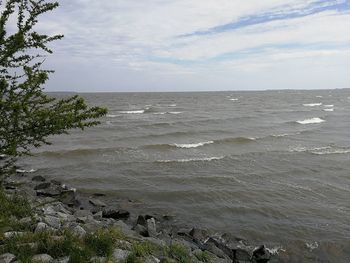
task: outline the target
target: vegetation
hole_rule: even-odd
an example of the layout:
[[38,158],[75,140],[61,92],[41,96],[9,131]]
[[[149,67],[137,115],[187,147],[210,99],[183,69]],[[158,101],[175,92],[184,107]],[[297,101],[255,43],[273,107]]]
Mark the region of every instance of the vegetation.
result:
[[29,154],[32,148],[41,146],[49,143],[48,139],[49,135],[65,134],[69,129],[90,127],[99,124],[95,119],[106,114],[106,109],[98,107],[89,108],[84,100],[78,96],[59,99],[48,96],[44,91],[43,86],[49,78],[50,70],[43,69],[43,64],[46,56],[53,51],[48,47],[51,42],[61,39],[63,35],[56,35],[50,36],[36,32],[35,27],[41,15],[58,7],[58,3],[45,0],[10,0],[0,1],[1,9],[0,26],[0,154],[11,157],[9,163],[13,164],[14,158],[22,155]]

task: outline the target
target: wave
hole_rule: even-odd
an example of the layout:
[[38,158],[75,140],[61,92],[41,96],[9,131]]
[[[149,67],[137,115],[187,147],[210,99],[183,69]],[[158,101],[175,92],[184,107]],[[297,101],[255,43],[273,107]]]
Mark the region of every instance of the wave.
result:
[[248,143],[254,141],[258,140],[257,139],[253,137],[234,137],[232,138],[228,138],[220,139],[213,141],[216,143]]
[[121,115],[109,114],[107,114],[106,117],[111,118],[115,118]]
[[316,117],[315,118],[307,119],[299,121],[295,121],[298,123],[303,125],[308,124],[316,124],[325,122],[326,121],[320,118]]
[[152,114],[156,115],[160,115],[171,114],[176,114],[174,115],[179,114],[181,114],[183,112],[156,112]]
[[238,98],[232,98],[229,100],[234,101],[238,101]]
[[329,108],[331,108],[335,106],[331,104],[327,105],[324,105],[324,107]]
[[321,103],[310,103],[308,104],[303,104],[303,106],[310,107],[320,106],[323,104]]
[[145,110],[131,110],[129,111],[120,111],[120,113],[125,114],[141,114],[145,113]]
[[177,163],[194,162],[202,162],[209,161],[220,160],[226,157],[224,156],[221,156],[217,157],[212,157],[194,158],[183,159],[169,160],[158,160],[155,162],[162,163]]
[[329,146],[326,146],[322,147],[309,148],[303,147],[297,147],[290,150],[292,152],[306,152],[317,155],[321,155],[340,154],[346,154],[350,153],[350,148],[346,147],[339,147]]
[[327,109],[323,109],[323,111],[329,112],[333,112],[335,110],[332,108],[325,108]]
[[205,141],[207,142],[203,142],[188,144],[173,144],[171,145],[179,148],[195,148],[210,144],[212,144],[215,142],[213,141]]
[[37,171],[38,170],[32,169],[28,170],[22,169],[17,169],[16,172],[19,173],[33,173]]

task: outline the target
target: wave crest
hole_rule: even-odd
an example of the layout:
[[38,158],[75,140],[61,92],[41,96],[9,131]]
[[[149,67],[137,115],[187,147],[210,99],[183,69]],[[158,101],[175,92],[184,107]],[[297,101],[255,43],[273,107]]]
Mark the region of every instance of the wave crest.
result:
[[308,124],[316,124],[325,122],[326,121],[320,118],[316,117],[315,118],[307,119],[299,121],[295,121],[298,123],[303,125]]

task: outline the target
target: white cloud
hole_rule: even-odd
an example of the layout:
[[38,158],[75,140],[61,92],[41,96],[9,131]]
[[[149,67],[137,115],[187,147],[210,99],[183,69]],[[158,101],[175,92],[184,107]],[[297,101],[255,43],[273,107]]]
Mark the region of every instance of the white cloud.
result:
[[[53,14],[46,14],[39,27],[46,32],[64,33],[66,38],[53,46],[60,61],[73,61],[72,65],[84,64],[92,73],[96,66],[103,63],[117,71],[137,72],[141,79],[147,80],[146,75],[152,78],[157,75],[182,76],[189,78],[187,86],[193,85],[193,78],[204,79],[212,72],[220,72],[222,83],[231,82],[231,76],[243,72],[268,76],[274,74],[275,65],[279,64],[281,68],[295,67],[315,72],[324,72],[321,68],[313,65],[312,61],[319,58],[327,62],[335,69],[340,69],[345,65],[350,66],[350,62],[346,63],[342,57],[349,57],[348,50],[350,43],[350,12],[327,11],[298,18],[278,20],[211,34],[183,37],[179,36],[207,30],[223,25],[236,22],[245,17],[274,13],[283,14],[309,12],[311,4],[320,1],[310,0],[252,0],[248,1],[236,0],[147,0],[143,1],[115,0],[98,1],[94,0],[62,0],[60,8]],[[322,3],[323,7],[337,3],[342,3],[346,0],[327,0]],[[341,69],[336,73],[331,73],[339,79],[348,82]],[[111,76],[106,76],[106,82],[118,81]],[[59,60],[53,56],[52,64]],[[135,78],[134,72],[129,75]]]

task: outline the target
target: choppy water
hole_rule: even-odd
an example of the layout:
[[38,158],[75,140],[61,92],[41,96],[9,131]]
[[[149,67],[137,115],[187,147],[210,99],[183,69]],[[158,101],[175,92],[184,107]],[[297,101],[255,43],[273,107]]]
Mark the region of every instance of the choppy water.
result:
[[126,197],[141,200],[154,210],[167,211],[176,215],[186,223],[199,225],[222,231],[229,232],[257,243],[265,243],[308,256],[299,262],[350,262],[350,90],[317,91],[216,92],[208,93],[136,93],[84,94],[90,103],[108,107],[109,113],[102,121],[102,125],[82,132],[74,131],[71,135],[53,138],[53,146],[41,148],[36,157],[24,160],[26,165],[53,177],[60,177],[66,182],[85,191],[105,192],[114,197]]

